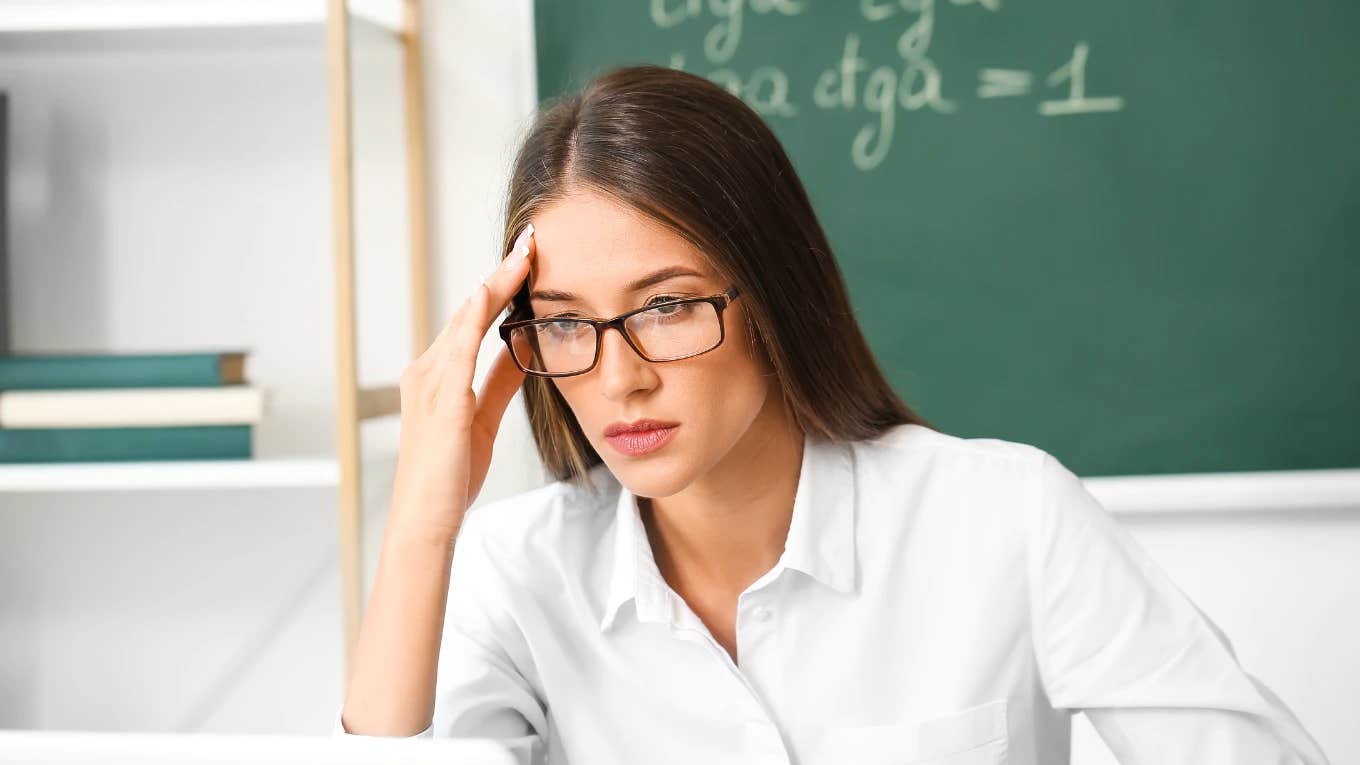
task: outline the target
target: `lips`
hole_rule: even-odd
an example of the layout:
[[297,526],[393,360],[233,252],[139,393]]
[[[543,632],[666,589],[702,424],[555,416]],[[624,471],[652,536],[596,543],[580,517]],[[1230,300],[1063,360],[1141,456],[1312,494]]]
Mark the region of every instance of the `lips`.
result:
[[637,432],[670,428],[680,425],[678,423],[644,418],[630,423],[615,422],[609,425],[604,431],[604,435],[608,437],[627,432]]
[[621,453],[628,456],[639,456],[657,451],[670,441],[678,428],[678,423],[649,420],[640,420],[633,423],[614,423],[605,429],[605,438],[608,443]]

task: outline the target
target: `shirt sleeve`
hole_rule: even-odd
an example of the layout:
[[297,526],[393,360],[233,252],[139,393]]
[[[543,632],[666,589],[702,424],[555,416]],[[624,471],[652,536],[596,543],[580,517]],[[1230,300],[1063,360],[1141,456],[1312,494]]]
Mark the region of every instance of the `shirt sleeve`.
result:
[[[507,747],[521,765],[541,765],[546,761],[545,734],[547,727],[546,710],[512,654],[523,656],[523,638],[505,606],[508,593],[502,571],[488,555],[481,506],[468,512],[457,540],[451,568],[448,600],[437,671],[432,725],[409,738],[492,738]],[[341,715],[343,705],[336,715],[333,736],[355,736],[344,728]]]
[[1063,464],[1044,452],[1036,517],[1029,530],[1029,577],[1032,635],[1042,682],[1053,707],[1084,712],[1120,763],[1172,765],[1327,765],[1323,752],[1280,698],[1241,666],[1227,637],[1160,569],[1150,556]]

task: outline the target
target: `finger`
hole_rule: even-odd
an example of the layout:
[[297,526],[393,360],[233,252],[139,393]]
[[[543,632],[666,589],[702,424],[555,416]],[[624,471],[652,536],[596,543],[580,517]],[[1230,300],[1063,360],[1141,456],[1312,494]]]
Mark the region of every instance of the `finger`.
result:
[[[482,317],[488,326],[495,316],[514,295],[527,276],[527,263],[536,249],[533,239],[534,227],[529,222],[512,245],[509,253],[504,257],[500,266],[482,278],[481,283],[487,286],[490,293],[488,302],[495,307],[491,314]],[[466,317],[466,311],[460,310],[444,328],[432,346],[438,345],[442,339],[456,330],[457,323]],[[434,367],[442,370],[449,351],[435,351]]]
[[448,354],[447,346],[449,337],[453,334],[460,321],[466,313],[466,308],[471,295],[463,299],[449,320],[443,325],[438,333],[428,346],[417,357],[412,366],[423,366],[437,373],[442,368],[444,359]]
[[444,341],[448,347],[435,350],[433,362],[435,376],[441,389],[450,384],[462,384],[465,390],[470,388],[475,367],[477,351],[492,321],[519,288],[528,274],[528,263],[536,249],[533,240],[534,226],[530,223],[523,229],[505,258],[502,265],[475,287],[472,294],[447,328],[448,338]]
[[479,396],[475,418],[476,425],[492,436],[498,431],[504,414],[515,393],[519,391],[525,375],[514,363],[508,348],[502,347],[494,359],[485,379]]
[[421,355],[421,357],[433,362],[435,366],[439,366],[438,360],[443,355],[442,350],[447,343],[447,339],[456,327],[467,303],[466,298],[453,316],[445,323],[431,343]]
[[486,314],[489,295],[488,287],[483,282],[475,287],[463,311],[464,315],[453,329],[450,337],[448,352],[441,359],[442,371],[438,374],[440,391],[467,391],[471,390],[476,361],[482,339],[486,332],[488,322],[477,320]]
[[536,246],[533,223],[528,223],[521,232],[497,269],[484,280],[489,292],[488,313],[484,318],[488,325],[513,297],[529,274],[529,264],[536,254]]

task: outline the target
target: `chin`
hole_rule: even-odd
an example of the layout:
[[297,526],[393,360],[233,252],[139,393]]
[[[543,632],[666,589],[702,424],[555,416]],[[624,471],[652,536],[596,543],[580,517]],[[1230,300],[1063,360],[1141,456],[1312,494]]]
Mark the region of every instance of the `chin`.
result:
[[645,459],[632,459],[618,455],[610,461],[606,461],[607,466],[619,482],[639,497],[654,498],[665,498],[678,493],[690,484],[693,478],[688,461],[682,458],[667,458],[659,456]]

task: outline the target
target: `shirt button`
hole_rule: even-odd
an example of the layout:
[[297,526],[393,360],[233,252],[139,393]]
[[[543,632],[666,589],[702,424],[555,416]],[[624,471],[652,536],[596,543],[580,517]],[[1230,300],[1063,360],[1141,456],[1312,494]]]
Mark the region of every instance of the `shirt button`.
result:
[[755,610],[754,616],[758,622],[768,622],[772,617],[772,612],[767,608],[762,607]]

